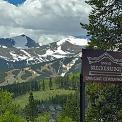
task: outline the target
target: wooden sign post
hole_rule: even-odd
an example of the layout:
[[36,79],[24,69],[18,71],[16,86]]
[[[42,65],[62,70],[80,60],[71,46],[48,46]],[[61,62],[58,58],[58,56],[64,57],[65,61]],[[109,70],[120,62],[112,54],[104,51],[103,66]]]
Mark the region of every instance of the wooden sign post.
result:
[[107,51],[97,50],[87,49],[83,49],[82,52],[82,66],[81,79],[80,77],[81,83],[81,97],[81,122],[84,122],[85,120],[85,82],[97,82],[101,83],[104,82],[108,83],[112,82],[117,83],[122,83],[122,52]]

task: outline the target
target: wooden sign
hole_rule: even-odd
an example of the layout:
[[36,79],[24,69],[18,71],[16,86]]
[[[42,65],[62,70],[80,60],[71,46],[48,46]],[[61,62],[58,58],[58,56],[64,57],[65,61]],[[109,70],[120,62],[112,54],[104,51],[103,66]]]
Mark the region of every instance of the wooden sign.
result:
[[121,82],[122,84],[122,52],[103,51],[99,50],[83,49],[82,54],[82,63],[83,77],[83,81],[85,82],[89,81],[98,82]]

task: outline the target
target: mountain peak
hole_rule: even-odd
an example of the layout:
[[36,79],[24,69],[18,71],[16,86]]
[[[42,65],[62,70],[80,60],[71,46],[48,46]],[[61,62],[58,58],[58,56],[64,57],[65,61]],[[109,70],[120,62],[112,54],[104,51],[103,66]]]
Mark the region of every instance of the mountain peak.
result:
[[67,37],[69,38],[65,38],[57,42],[57,45],[62,45],[64,43],[68,42],[74,45],[83,46],[89,45],[88,44],[88,40],[86,39],[77,38],[72,36]]
[[29,37],[24,34],[22,34],[22,35],[11,38],[15,41],[15,43],[14,47],[19,48],[25,48],[23,49],[29,48],[38,47],[39,45],[33,40]]
[[24,34],[10,38],[0,38],[0,46],[12,47],[11,48],[13,47],[16,48],[21,48],[25,49],[30,48],[39,47],[39,44],[37,43],[29,37]]
[[25,38],[30,38],[31,40],[31,38],[24,34],[22,34],[17,36],[11,37],[14,38],[18,37]]
[[23,34],[19,36],[25,37],[27,35]]

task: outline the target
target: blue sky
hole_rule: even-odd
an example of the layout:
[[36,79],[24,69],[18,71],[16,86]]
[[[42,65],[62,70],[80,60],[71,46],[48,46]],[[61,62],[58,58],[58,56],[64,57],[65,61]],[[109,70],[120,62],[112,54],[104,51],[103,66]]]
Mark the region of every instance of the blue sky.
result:
[[7,1],[12,4],[16,5],[21,4],[26,1],[24,0],[4,0]]

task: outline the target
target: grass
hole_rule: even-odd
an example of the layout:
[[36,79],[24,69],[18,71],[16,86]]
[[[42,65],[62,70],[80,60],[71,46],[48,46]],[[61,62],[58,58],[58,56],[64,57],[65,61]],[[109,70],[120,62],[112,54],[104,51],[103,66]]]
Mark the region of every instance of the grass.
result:
[[[38,91],[34,91],[33,94],[34,98],[38,100],[43,100],[44,101],[49,99],[49,97],[55,97],[57,95],[66,95],[73,94],[76,92],[74,90],[70,90],[60,89],[54,89],[56,90],[52,90]],[[22,107],[23,109],[28,102],[29,93],[26,94],[18,97],[17,96],[14,100],[14,103],[18,104],[19,106],[20,104],[21,109]]]

